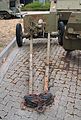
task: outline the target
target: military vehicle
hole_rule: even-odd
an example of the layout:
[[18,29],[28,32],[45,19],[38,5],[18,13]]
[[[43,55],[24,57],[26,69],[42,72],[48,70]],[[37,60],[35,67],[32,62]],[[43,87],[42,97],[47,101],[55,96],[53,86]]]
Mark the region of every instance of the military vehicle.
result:
[[50,32],[51,36],[54,37],[58,36],[58,41],[59,45],[63,46],[63,48],[67,51],[71,51],[77,49],[81,49],[81,0],[51,0],[51,5],[50,10],[47,14],[46,12],[36,14],[29,14],[25,15],[23,19],[24,23],[24,33],[21,34],[21,27],[23,27],[19,24],[17,24],[16,29],[16,39],[19,47],[22,46],[22,42],[21,38],[26,37],[26,38],[30,36],[31,31],[33,30],[33,37],[46,37],[48,32]]
[[0,17],[1,19],[5,18],[18,17],[20,16],[20,1],[18,0],[0,0]]
[[57,9],[58,19],[58,27],[59,33],[58,40],[60,45],[64,47],[63,48],[67,51],[71,51],[73,50],[80,49],[81,51],[81,0],[76,0],[78,1],[74,0],[57,0],[56,11]]

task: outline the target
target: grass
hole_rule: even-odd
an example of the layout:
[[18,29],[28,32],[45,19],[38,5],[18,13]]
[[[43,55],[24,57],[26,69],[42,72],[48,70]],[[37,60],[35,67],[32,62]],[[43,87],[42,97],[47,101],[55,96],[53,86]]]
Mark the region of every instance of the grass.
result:
[[21,11],[48,11],[50,8],[50,2],[47,2],[44,4],[37,1],[29,4],[27,4],[21,8]]

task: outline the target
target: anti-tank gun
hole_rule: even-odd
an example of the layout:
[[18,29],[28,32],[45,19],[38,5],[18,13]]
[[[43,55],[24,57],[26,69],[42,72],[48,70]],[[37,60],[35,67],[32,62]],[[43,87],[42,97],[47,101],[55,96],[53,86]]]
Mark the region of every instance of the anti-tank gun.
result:
[[[22,40],[20,39],[26,38],[30,38],[30,37],[32,33],[32,37],[35,38],[47,38],[48,34],[49,31],[50,33],[50,35],[54,37],[57,37],[58,33],[58,26],[57,28],[58,24],[58,18],[56,10],[53,11],[49,10],[51,11],[40,12],[36,11],[38,12],[28,12],[28,13],[24,15],[23,19],[24,27],[24,32],[22,32],[21,28],[22,30],[22,28],[21,24],[17,24],[16,29],[16,38],[18,46],[21,47],[22,45]],[[55,7],[56,9],[56,2],[54,3],[53,1]]]
[[[50,93],[48,92],[49,72],[49,64],[50,48],[50,37],[53,30],[53,36],[56,36],[57,35],[56,31],[57,33],[57,16],[56,12],[52,12],[48,11],[49,12],[36,12],[28,13],[28,14],[24,16],[23,20],[24,24],[24,32],[22,32],[22,28],[21,24],[17,24],[16,27],[16,38],[18,46],[21,47],[23,42],[22,43],[23,39],[24,38],[28,38],[30,42],[30,65],[29,69],[30,67],[29,75],[30,79],[29,77],[29,94],[25,96],[24,97],[24,102],[22,102],[21,107],[23,109],[26,107],[24,106],[28,106],[32,107],[33,106],[37,112],[41,113],[45,111],[46,107],[47,106],[53,103],[54,99],[54,96]],[[33,94],[33,85],[34,79],[33,81],[34,76],[33,71],[33,54],[32,56],[33,50],[33,42],[34,38],[46,38],[44,37],[48,38],[47,41],[47,57],[45,65],[46,69],[45,71],[44,86],[44,93],[38,94],[40,93]]]
[[[22,28],[21,24],[17,24],[16,29],[16,38],[18,46],[21,47],[22,45],[22,39],[25,38],[29,38],[30,40],[30,72],[29,89],[29,95],[28,95],[24,97],[26,104],[30,105],[31,106],[36,105],[37,107],[36,111],[37,110],[39,112],[44,112],[44,105],[47,106],[47,104],[46,103],[53,102],[53,95],[47,93],[48,91],[49,73],[49,64],[50,46],[50,37],[58,37],[58,41],[59,45],[63,46],[63,48],[67,51],[71,51],[77,49],[81,49],[81,1],[79,0],[59,0],[53,0],[52,2],[51,0],[51,4],[50,11],[48,12],[38,12],[25,15],[23,19],[24,23],[24,32],[22,32]],[[47,52],[47,54],[46,67],[44,83],[44,92],[47,94],[42,94],[43,96],[41,100],[40,95],[40,94],[38,95],[32,94],[32,87],[33,79],[32,74],[33,76],[32,65],[32,53],[33,47],[32,43],[33,38],[43,37],[42,38],[48,37]],[[40,106],[38,103],[40,97]],[[42,99],[44,104],[41,103]],[[36,96],[36,98],[33,97]],[[51,95],[52,97],[49,96]],[[38,102],[37,100],[38,97]]]
[[52,31],[55,36],[58,34],[56,34],[57,30],[57,19],[56,21],[57,17],[56,12],[54,13],[53,11],[53,13],[49,11],[45,11],[47,12],[31,12],[30,14],[30,12],[23,17],[24,28],[24,32],[22,32],[22,28],[21,24],[17,24],[16,29],[16,39],[19,47],[23,46],[22,45],[22,40],[20,39],[26,38],[30,38],[31,34],[33,38],[47,38],[48,34],[48,32],[52,33]]
[[25,15],[23,19],[24,23],[24,32],[25,33],[21,34],[21,25],[19,24],[17,24],[16,29],[16,39],[19,47],[22,46],[22,42],[21,38],[25,38],[23,37],[29,38],[32,30],[32,34],[34,38],[43,37],[47,37],[47,33],[50,32],[52,37],[57,37],[58,35],[58,39],[59,45],[63,46],[63,48],[67,51],[71,51],[77,49],[81,49],[81,43],[80,45],[81,39],[81,7],[81,0],[63,0],[52,0],[51,2],[50,11],[46,12],[37,12],[29,13],[26,15]]

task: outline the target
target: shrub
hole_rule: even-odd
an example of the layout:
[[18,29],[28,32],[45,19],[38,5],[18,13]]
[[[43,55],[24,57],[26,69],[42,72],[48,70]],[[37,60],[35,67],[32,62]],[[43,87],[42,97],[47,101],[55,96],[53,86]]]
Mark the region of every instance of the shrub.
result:
[[50,3],[48,2],[45,3],[45,5],[42,3],[35,1],[37,2],[35,2],[28,4],[27,4],[20,9],[23,11],[45,11],[50,9]]

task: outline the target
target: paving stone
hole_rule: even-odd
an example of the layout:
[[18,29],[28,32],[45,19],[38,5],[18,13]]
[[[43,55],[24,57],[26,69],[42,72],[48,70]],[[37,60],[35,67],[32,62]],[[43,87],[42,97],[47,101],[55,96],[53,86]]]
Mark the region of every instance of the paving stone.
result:
[[64,120],[74,120],[74,116],[69,114],[66,114]]
[[59,105],[62,106],[66,107],[67,103],[67,99],[63,99],[65,100],[61,99]]
[[11,109],[13,107],[13,103],[14,102],[10,101],[4,106],[3,110],[8,113]]
[[0,100],[0,105],[2,103],[3,99],[1,97]]
[[63,96],[67,96],[69,91],[67,88],[64,88],[62,94]]
[[5,119],[9,120],[7,119],[14,120],[14,112],[11,111],[10,110],[5,118]]
[[11,101],[12,101],[16,104],[14,105],[19,108],[19,104],[22,98],[20,97],[12,96]]
[[64,119],[66,111],[66,107],[62,106],[59,106],[58,109],[57,118],[62,119]]
[[15,119],[16,120],[21,120],[19,119],[23,118],[17,115],[14,115],[14,116],[13,120]]
[[38,113],[35,111],[33,111],[30,116],[33,120],[37,120],[38,118]]
[[81,100],[77,99],[75,101],[75,105],[80,106],[81,106]]
[[10,99],[11,100],[13,98],[11,97],[13,96],[9,95],[9,91],[6,96],[3,100],[3,101],[6,105]]
[[77,109],[74,109],[74,115],[75,115],[81,118],[81,111]]
[[81,100],[76,99],[75,101],[75,105],[74,106],[76,109],[81,110]]
[[49,116],[53,118],[55,118],[58,111],[58,107],[55,105],[53,104],[55,103],[53,103],[50,108],[47,108],[44,114],[45,116]]
[[79,90],[76,90],[76,94],[81,94],[81,90],[77,89]]
[[75,100],[75,93],[70,93],[69,92],[68,97],[74,98]]
[[73,93],[77,92],[76,91],[76,86],[71,86],[70,88],[70,92]]
[[81,99],[81,93],[80,95],[79,93],[75,95],[76,99]]
[[79,117],[75,115],[74,116],[74,120],[81,120],[81,117]]
[[7,116],[7,113],[3,110],[1,110],[0,113],[0,118],[2,118],[2,120],[4,120],[5,116]]
[[13,80],[17,78],[18,76],[18,74],[16,73],[12,75],[11,78]]
[[[20,48],[19,52],[16,56],[12,64],[10,65],[8,70],[4,77],[3,81],[1,82],[0,89],[0,100],[1,108],[0,106],[1,113],[3,117],[3,120],[15,120],[13,119],[20,120],[77,120],[81,119],[80,111],[81,111],[80,101],[81,99],[81,79],[80,81],[81,72],[80,61],[81,57],[77,55],[81,53],[80,51],[71,52],[69,56],[68,55],[66,59],[66,52],[63,48],[58,45],[58,41],[55,39],[51,41],[50,60],[49,82],[49,92],[51,92],[54,96],[54,101],[52,105],[48,106],[43,114],[39,114],[33,109],[29,109],[27,106],[27,109],[23,111],[20,108],[20,104],[24,96],[24,95],[28,94],[28,89],[29,79],[29,44]],[[47,44],[46,43],[47,41],[41,40],[37,41],[38,40],[34,41],[33,56],[33,60],[34,68],[33,73],[34,77],[33,86],[33,93],[38,93],[43,92],[44,78],[45,73],[46,55],[46,48]]]
[[7,86],[0,86],[0,94],[4,92],[6,87]]
[[70,114],[71,116],[74,112],[74,103],[69,102],[68,101],[67,108],[66,112]]
[[54,86],[56,87],[52,87],[51,86],[50,91],[53,95],[55,95],[59,88],[59,87]]
[[57,120],[56,116],[55,118],[50,116],[49,116],[45,119],[48,120]]
[[47,118],[48,117],[43,114],[41,114],[38,116],[38,120],[46,120]]
[[19,87],[20,89],[21,84],[22,86],[22,81],[18,81],[15,85],[14,88],[16,91]]
[[14,84],[10,82],[8,86],[7,85],[6,90],[10,92],[10,91],[14,89]]
[[4,105],[0,103],[0,111],[3,110],[4,106]]
[[9,92],[9,95],[14,96],[18,96],[16,97],[20,96],[20,93],[12,90],[12,91]]
[[5,90],[4,92],[0,93],[0,98],[4,99],[7,95],[9,92],[10,91]]
[[28,110],[24,110],[26,111],[19,109],[18,110],[16,114],[22,117],[24,117],[29,118],[32,114],[32,112]]
[[75,101],[75,99],[71,97],[66,98],[68,99],[68,102],[74,103]]

